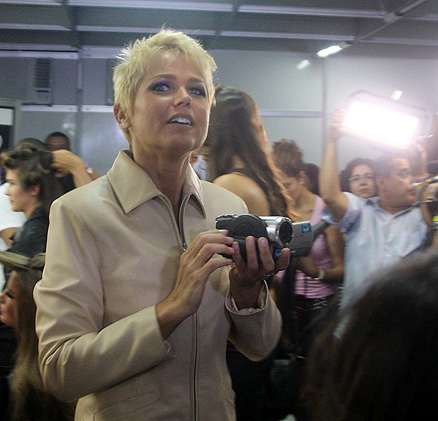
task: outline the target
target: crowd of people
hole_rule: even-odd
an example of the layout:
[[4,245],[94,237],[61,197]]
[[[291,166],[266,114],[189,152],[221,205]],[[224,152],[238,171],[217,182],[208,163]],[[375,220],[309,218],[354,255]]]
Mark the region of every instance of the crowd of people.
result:
[[[329,128],[321,167],[303,161],[303,152],[293,140],[268,141],[256,102],[249,94],[237,88],[213,84],[214,59],[194,38],[168,29],[149,38],[139,39],[122,50],[114,70],[115,118],[128,143],[128,149],[120,151],[107,175],[99,177],[84,159],[72,153],[68,136],[56,130],[43,141],[26,137],[13,150],[2,152],[0,162],[5,183],[0,186],[0,255],[2,292],[0,296],[0,418],[7,420],[201,420],[274,421],[292,412],[297,420],[405,420],[434,413],[438,379],[435,357],[438,343],[438,255],[434,248],[433,204],[437,198],[427,170],[427,152],[421,140],[406,150],[394,150],[375,160],[357,157],[340,172],[337,157],[342,135],[343,111],[335,112]],[[292,222],[309,221],[313,227],[322,226],[307,255],[293,258],[287,246],[274,256],[269,238],[249,234],[241,245],[225,229],[216,229],[216,216],[248,213],[258,216],[287,216]],[[198,154],[207,162],[208,181],[201,179],[192,167]],[[272,381],[280,360],[289,362],[287,382]],[[279,393],[291,402],[279,408]],[[292,370],[300,360],[300,370]]]

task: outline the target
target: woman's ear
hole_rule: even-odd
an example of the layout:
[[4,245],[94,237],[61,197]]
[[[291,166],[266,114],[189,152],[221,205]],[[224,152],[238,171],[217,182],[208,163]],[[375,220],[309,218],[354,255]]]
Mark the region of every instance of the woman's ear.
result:
[[125,130],[130,127],[129,119],[127,113],[121,108],[119,104],[115,104],[113,108],[113,113],[119,125],[122,130]]

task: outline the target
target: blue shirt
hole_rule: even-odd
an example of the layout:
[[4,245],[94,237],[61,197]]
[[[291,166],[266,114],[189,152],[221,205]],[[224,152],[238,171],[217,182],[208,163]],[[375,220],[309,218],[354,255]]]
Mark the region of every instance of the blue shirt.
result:
[[419,247],[422,243],[426,236],[427,227],[418,206],[414,205],[396,214],[392,214],[380,208],[378,204],[379,197],[363,199],[350,193],[344,193],[348,200],[348,208],[342,220],[338,222],[333,221],[327,207],[323,214],[323,220],[343,228],[347,236],[345,259],[344,294],[341,305],[344,305],[357,297],[372,280],[374,272],[395,263]]

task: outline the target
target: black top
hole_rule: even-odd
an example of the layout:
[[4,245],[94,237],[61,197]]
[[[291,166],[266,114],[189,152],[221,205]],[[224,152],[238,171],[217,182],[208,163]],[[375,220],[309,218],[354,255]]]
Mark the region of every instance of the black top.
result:
[[46,248],[47,235],[49,220],[42,207],[37,207],[32,213],[23,226],[16,231],[12,238],[13,242],[10,247],[9,251],[29,256],[31,257],[40,252],[45,252]]
[[63,194],[64,194],[76,188],[75,187],[75,186],[73,177],[71,173],[70,173],[66,175],[58,178],[59,183],[60,183]]

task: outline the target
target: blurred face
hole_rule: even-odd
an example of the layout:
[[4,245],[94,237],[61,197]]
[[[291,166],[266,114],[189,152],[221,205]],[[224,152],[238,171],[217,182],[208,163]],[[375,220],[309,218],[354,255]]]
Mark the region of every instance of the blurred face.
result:
[[392,168],[389,177],[378,176],[379,194],[383,201],[394,207],[407,208],[413,204],[416,200],[416,191],[412,184],[412,175],[409,160],[402,158],[394,158]]
[[354,194],[358,196],[363,198],[367,198],[372,197],[376,195],[376,186],[373,171],[368,165],[363,164],[361,165],[357,165],[353,170],[349,180],[350,191]]
[[11,169],[7,169],[6,174],[6,180],[9,184],[6,194],[9,198],[11,205],[12,210],[16,212],[26,212],[34,206],[35,200],[35,196],[32,191],[28,191],[23,188],[19,180],[18,170]]
[[0,321],[6,325],[16,329],[16,297],[18,292],[17,289],[18,285],[17,278],[17,272],[13,271],[10,276],[8,281],[8,285],[5,290],[4,289],[0,295]]
[[293,199],[297,199],[301,196],[304,185],[303,184],[297,177],[293,177],[286,175],[283,171],[279,170],[279,172],[283,185],[287,192],[289,196],[293,198]]
[[69,150],[69,145],[68,141],[65,137],[57,136],[52,136],[48,138],[46,142],[50,150],[53,151],[62,149],[66,149]]
[[210,107],[206,91],[206,84],[202,73],[193,62],[182,54],[175,56],[169,53],[163,53],[150,68],[138,86],[133,105],[132,116],[127,116],[122,112],[117,115],[119,123],[125,122],[124,128],[129,130],[130,137],[135,161],[139,163],[144,159],[155,160],[160,156],[188,156],[190,152],[199,148],[205,140],[208,127]]

